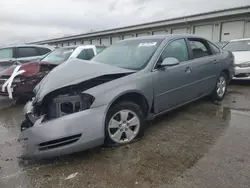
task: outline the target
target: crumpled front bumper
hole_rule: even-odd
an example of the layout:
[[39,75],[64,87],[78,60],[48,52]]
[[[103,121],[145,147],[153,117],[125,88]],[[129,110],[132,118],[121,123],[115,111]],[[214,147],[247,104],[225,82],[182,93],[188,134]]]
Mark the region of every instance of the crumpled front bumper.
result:
[[[58,156],[68,154],[98,146],[104,144],[104,123],[105,119],[104,115],[107,107],[106,105],[98,107],[86,110],[68,115],[63,116],[59,118],[43,122],[42,123],[44,116],[43,116],[35,120],[34,125],[22,131],[19,139],[23,144],[23,154],[20,158],[26,159],[37,158],[42,158]],[[28,103],[25,108],[26,118],[29,118],[28,114],[31,112],[32,104]]]

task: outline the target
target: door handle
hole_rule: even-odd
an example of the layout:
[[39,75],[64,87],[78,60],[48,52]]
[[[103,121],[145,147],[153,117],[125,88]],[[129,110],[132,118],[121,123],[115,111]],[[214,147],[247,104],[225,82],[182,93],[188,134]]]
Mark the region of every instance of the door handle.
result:
[[213,64],[216,64],[220,62],[217,60],[213,60]]
[[190,67],[187,67],[185,71],[185,72],[189,74],[190,72],[191,74],[192,70]]

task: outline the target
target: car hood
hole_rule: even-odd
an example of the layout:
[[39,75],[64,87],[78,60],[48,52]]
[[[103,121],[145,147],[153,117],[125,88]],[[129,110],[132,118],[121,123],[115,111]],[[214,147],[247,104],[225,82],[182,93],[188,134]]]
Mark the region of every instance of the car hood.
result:
[[34,102],[38,102],[42,101],[45,96],[53,91],[69,86],[78,84],[85,81],[98,77],[106,75],[120,74],[125,73],[129,73],[136,72],[131,70],[117,67],[92,61],[86,61],[77,59],[73,59],[67,61],[53,69],[37,86],[34,91],[36,95],[35,100]]
[[236,65],[239,64],[246,62],[249,62],[250,60],[250,51],[239,51],[235,52],[232,52],[235,58],[235,63]]

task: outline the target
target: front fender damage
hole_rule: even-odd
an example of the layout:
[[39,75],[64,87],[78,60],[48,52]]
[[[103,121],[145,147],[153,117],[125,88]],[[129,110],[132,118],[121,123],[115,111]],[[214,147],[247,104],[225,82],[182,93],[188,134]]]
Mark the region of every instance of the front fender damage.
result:
[[[25,112],[26,116],[26,120],[22,124],[21,131],[33,126],[34,122],[31,121],[43,116],[42,122],[47,121],[51,119],[58,118],[70,114],[89,109],[94,101],[96,97],[84,92],[85,91],[96,86],[112,81],[131,74],[131,72],[128,73],[122,73],[110,74],[104,75],[87,80],[76,84],[60,88],[53,91],[49,93],[44,97],[42,101],[38,102],[34,100],[32,106],[32,110],[29,109]],[[32,117],[29,116],[32,114]]]

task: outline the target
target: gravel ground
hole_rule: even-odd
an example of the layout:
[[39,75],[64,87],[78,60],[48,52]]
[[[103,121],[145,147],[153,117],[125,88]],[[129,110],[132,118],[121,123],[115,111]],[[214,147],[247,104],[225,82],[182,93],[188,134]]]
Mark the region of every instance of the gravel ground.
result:
[[46,188],[93,187],[126,188],[141,187],[145,188],[158,187],[163,188],[167,187],[174,188],[185,187],[196,188],[210,187],[217,188],[230,187],[234,188],[249,187],[250,183],[250,82],[234,82],[229,87],[227,95],[221,104],[214,104],[208,99],[201,100],[160,117],[150,123],[143,139],[133,144],[122,147],[114,148],[97,148],[79,153],[48,160],[32,161],[23,161],[16,158],[20,156],[21,146],[17,140],[20,128],[20,124],[23,119],[22,109],[24,106],[16,105],[12,100],[0,99],[0,188]]

